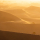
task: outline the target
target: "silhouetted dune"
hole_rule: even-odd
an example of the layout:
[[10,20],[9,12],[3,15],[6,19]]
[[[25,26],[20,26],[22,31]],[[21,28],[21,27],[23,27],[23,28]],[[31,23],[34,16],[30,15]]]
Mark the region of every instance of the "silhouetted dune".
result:
[[5,31],[1,31],[0,29],[0,40],[40,40],[40,36],[38,35],[34,35],[21,33],[11,32]]
[[0,22],[9,21],[13,21],[22,20],[17,17],[9,13],[0,11]]

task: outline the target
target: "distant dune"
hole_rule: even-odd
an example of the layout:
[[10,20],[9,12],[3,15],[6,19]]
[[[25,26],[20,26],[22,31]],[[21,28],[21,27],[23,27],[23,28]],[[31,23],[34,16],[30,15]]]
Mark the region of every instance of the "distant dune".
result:
[[29,6],[31,7],[25,8],[26,11],[30,13],[30,15],[34,18],[40,18],[40,7],[33,6]]
[[[15,9],[6,10],[4,12],[7,12],[14,15],[16,15],[17,17],[21,18],[27,21],[30,21],[30,22],[35,22],[35,24],[40,24],[40,15],[39,15],[40,14],[40,7],[36,7],[36,6],[31,6],[27,8],[27,7],[23,10],[23,9],[21,9],[17,7],[17,9],[15,8]],[[25,10],[25,11],[24,10]],[[36,18],[36,19],[35,19]]]
[[6,12],[0,11],[0,22],[9,21],[15,21],[22,20],[17,17],[11,14]]
[[[29,7],[24,7],[24,8],[16,6],[11,8],[10,10],[5,10],[6,12],[9,12],[16,15],[18,14],[18,16],[22,17],[23,15],[25,17],[31,16],[32,18],[40,18],[40,15],[39,14],[40,14],[40,7],[36,7],[36,6],[29,6]],[[22,10],[23,8],[25,11]],[[25,12],[25,11],[27,11]],[[27,15],[29,15],[27,16]],[[14,9],[15,8],[15,9]],[[29,13],[29,14],[28,13]],[[20,15],[21,15],[21,16]],[[25,16],[24,15],[25,15]]]
[[[21,9],[12,9],[12,10],[11,9],[10,10],[5,10],[5,12],[7,12],[14,15],[16,15],[17,17],[21,18],[27,21],[29,21],[29,22],[34,22],[35,24],[40,24],[39,22],[40,20],[33,19],[32,14],[30,13],[28,11],[26,12],[24,10],[26,10],[24,9],[24,10]],[[28,12],[28,13],[27,12]],[[29,14],[28,13],[29,13]],[[30,18],[31,17],[31,18]]]
[[[28,13],[27,13],[23,10],[19,8],[19,9],[10,9],[10,10],[5,10],[5,12],[7,12],[17,16],[21,18],[28,18],[29,15],[28,15]],[[28,16],[27,15],[28,15]]]
[[28,24],[32,24],[28,21],[24,21],[26,20],[19,18],[21,17],[15,16],[12,14],[6,12],[0,11],[0,22],[13,22],[14,20],[14,23],[21,23],[26,24],[24,23]]

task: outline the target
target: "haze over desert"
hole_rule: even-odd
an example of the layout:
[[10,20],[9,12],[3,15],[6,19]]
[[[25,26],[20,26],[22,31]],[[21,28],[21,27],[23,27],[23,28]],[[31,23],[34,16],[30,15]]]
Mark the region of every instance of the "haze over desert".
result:
[[40,40],[40,0],[0,0],[0,40]]

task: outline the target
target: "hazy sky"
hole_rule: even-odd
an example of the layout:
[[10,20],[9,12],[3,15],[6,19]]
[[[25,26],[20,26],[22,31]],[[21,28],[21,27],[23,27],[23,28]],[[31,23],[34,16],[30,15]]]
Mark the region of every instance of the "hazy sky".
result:
[[[25,5],[29,6],[33,5],[36,6],[40,6],[40,0],[0,0],[0,3],[2,3],[6,5],[7,4],[19,3],[22,5]],[[28,4],[26,4],[26,3],[27,3]],[[37,3],[39,4],[36,4]]]
[[8,1],[12,3],[17,2],[18,3],[20,3],[25,2],[23,3],[27,2],[30,3],[35,2],[39,3],[40,1],[40,0],[0,0],[1,2],[4,1],[8,2]]

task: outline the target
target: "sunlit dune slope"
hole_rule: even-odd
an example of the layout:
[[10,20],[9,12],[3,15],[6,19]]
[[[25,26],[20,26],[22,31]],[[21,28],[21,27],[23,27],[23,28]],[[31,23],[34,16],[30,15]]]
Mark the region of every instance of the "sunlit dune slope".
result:
[[[11,10],[4,10],[7,12],[11,14],[15,15],[20,18],[24,20],[25,22],[30,23],[31,22],[35,22],[32,20],[35,20],[29,17],[31,16],[30,13],[27,12],[22,9],[11,9],[13,10],[9,9]],[[27,21],[25,21],[25,20],[26,20]],[[28,22],[28,21],[29,21],[30,22]]]
[[[26,24],[24,23],[29,24],[31,23],[28,21],[26,21],[16,16],[15,16],[12,14],[0,11],[0,22],[9,22],[19,23],[23,23]],[[14,22],[14,21],[15,21],[16,22]]]
[[[40,12],[39,8],[40,7],[31,6],[27,8],[23,10],[24,9],[16,9],[4,10],[7,12],[17,16],[20,18],[21,18],[27,21],[33,22],[37,24],[40,24],[40,19],[38,18],[37,20],[37,17],[40,17],[39,12]],[[39,11],[37,11],[38,9]],[[36,9],[37,9],[37,10],[36,11]],[[37,14],[37,12],[38,12],[38,13]]]
[[11,9],[13,10],[9,9],[11,10],[6,10],[6,12],[10,13],[19,17],[24,18],[28,18],[29,17],[30,19],[30,15],[23,10],[21,9]]
[[40,7],[32,6],[29,7],[24,9],[27,11],[28,11],[33,18],[40,18]]
[[22,20],[17,17],[11,14],[6,12],[0,11],[0,22],[9,21],[13,21]]
[[28,20],[32,21],[32,18],[30,18],[31,15],[27,13],[27,12],[22,9],[11,9],[13,10],[9,9],[11,10],[6,10],[6,12],[7,12],[14,15],[18,16],[20,18],[25,19],[23,20],[28,19],[25,21],[30,21]]

